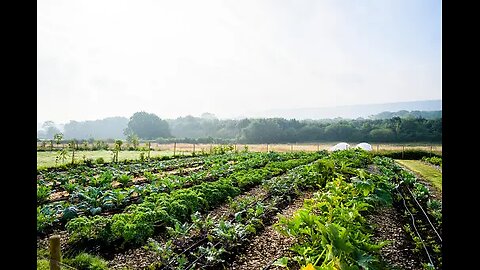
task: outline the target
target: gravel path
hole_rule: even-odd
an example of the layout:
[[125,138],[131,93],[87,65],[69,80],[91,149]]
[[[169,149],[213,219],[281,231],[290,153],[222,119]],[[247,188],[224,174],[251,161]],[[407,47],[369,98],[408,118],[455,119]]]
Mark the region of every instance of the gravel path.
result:
[[[289,247],[294,243],[295,238],[288,237],[284,236],[276,231],[273,226],[278,220],[278,216],[275,216],[272,221],[272,225],[267,227],[249,243],[241,254],[237,254],[236,258],[228,269],[239,269],[246,270],[253,269],[258,270],[262,269],[274,260],[287,254]],[[285,216],[290,217],[299,209],[303,206],[303,202],[304,200],[313,196],[313,192],[305,192],[302,196],[298,197],[287,207],[281,211],[281,214]],[[284,269],[271,266],[269,269]]]
[[403,220],[400,214],[392,207],[382,207],[376,208],[375,212],[365,217],[374,227],[374,233],[371,239],[376,242],[388,240],[392,241],[381,249],[381,258],[394,269],[403,269],[407,270],[412,269],[423,269],[423,268],[417,255],[412,252],[414,247],[407,234],[403,229]]

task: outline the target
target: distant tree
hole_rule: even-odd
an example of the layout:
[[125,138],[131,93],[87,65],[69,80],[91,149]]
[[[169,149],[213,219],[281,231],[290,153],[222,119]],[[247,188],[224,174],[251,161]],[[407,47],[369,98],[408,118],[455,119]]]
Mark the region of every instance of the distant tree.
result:
[[218,119],[215,115],[211,113],[206,112],[202,114],[201,117],[201,118],[206,119],[212,120],[214,119]]
[[88,150],[88,146],[89,144],[87,140],[84,140],[83,142],[83,146],[84,150]]
[[46,147],[46,141],[42,141],[41,144],[41,146],[45,151]]
[[281,134],[281,130],[280,126],[277,122],[266,119],[257,119],[249,123],[248,127],[242,130],[243,133],[241,139],[242,141],[246,141],[254,143],[271,143],[276,142]]
[[132,132],[142,139],[146,139],[150,140],[162,137],[171,137],[168,123],[164,120],[161,120],[157,115],[148,113],[141,111],[143,112],[136,112],[130,119],[128,123],[127,132]]
[[127,126],[128,118],[122,117],[111,117],[92,121],[71,121],[64,125],[64,135],[65,139],[73,139],[71,138],[84,139],[92,138],[99,139],[105,139],[109,138],[120,139],[124,139],[123,131]]
[[389,128],[379,128],[371,131],[370,134],[372,141],[379,142],[390,142],[395,140],[395,134],[393,130]]
[[336,141],[340,140],[341,141],[345,141],[352,140],[352,135],[353,137],[355,129],[350,123],[343,121],[340,122],[331,124],[325,128],[325,136],[327,140]]
[[55,134],[57,134],[61,132],[55,125],[56,124],[52,121],[45,121],[42,125],[43,130],[44,128],[44,133],[41,134],[45,137],[43,138],[53,138]]
[[57,146],[58,146],[63,138],[63,134],[62,133],[58,133],[53,136],[55,141],[56,141]]

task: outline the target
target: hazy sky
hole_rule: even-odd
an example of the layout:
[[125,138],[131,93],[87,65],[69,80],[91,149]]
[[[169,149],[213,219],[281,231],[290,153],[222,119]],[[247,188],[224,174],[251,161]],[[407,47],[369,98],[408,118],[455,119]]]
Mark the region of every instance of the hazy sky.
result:
[[441,1],[419,0],[330,0],[291,0],[194,1],[98,0],[39,0],[37,15],[37,123],[49,120],[62,123],[72,120],[90,120],[114,116],[130,117],[133,113],[141,110],[157,114],[161,118],[174,118],[190,114],[196,116],[204,112],[213,113],[222,118],[246,115],[250,112],[279,108],[297,108],[436,99],[442,99],[441,78]]

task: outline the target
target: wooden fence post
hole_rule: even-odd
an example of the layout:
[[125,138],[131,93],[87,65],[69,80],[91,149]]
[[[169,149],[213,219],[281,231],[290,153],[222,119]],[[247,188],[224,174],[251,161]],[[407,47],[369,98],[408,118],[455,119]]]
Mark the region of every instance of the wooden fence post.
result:
[[49,245],[50,254],[50,270],[60,270],[61,255],[60,240],[60,236],[58,235],[54,235],[49,238],[50,246]]
[[150,159],[151,144],[151,142],[148,142],[148,159]]
[[195,155],[195,144],[193,144],[193,155]]
[[176,142],[174,142],[174,147],[173,156],[177,155],[176,154]]
[[431,144],[430,149],[430,158],[432,155],[433,147]]
[[268,152],[268,142],[266,145],[266,152]]

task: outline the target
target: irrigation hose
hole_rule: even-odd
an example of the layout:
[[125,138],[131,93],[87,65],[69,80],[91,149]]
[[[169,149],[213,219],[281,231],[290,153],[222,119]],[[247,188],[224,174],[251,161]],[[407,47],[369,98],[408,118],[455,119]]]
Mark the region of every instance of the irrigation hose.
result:
[[402,201],[405,208],[410,215],[412,219],[412,223],[414,228],[416,232],[416,233],[420,239],[427,255],[429,260],[432,265],[434,265],[434,264],[429,253],[423,240],[417,229],[415,224],[415,220],[413,215],[410,211],[406,205],[405,200],[403,196],[399,190],[397,190],[399,194],[402,198]]
[[417,200],[416,198],[408,187],[407,185],[406,187],[408,191],[409,191],[411,195],[414,199],[417,204],[420,208],[427,219],[429,223],[437,235],[440,241],[442,242],[442,238],[441,237],[437,231],[434,226],[431,222],[423,208]]
[[[192,268],[195,263],[206,255],[206,252],[205,252],[194,261],[186,268],[184,269],[187,270],[188,270]],[[217,242],[213,247],[213,248],[220,244],[222,242]]]

